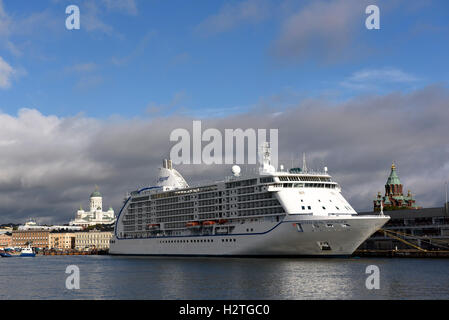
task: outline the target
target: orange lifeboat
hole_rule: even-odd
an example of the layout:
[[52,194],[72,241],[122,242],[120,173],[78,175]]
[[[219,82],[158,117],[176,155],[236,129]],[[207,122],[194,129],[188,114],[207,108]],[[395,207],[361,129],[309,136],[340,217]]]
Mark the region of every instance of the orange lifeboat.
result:
[[204,221],[203,224],[205,226],[210,226],[216,224],[216,222],[214,221]]
[[224,219],[220,219],[218,223],[220,224],[224,224],[228,222],[228,220]]
[[191,222],[188,222],[186,225],[186,227],[195,228],[195,227],[199,227],[200,225],[200,223],[195,221]]

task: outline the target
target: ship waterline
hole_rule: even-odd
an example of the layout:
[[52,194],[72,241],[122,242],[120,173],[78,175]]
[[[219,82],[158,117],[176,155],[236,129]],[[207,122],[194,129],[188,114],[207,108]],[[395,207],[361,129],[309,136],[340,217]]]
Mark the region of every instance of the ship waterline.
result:
[[359,216],[342,195],[339,185],[332,180],[326,169],[321,173],[307,171],[305,163],[302,168],[293,168],[288,171],[277,171],[271,164],[269,147],[265,146],[262,153],[263,159],[259,174],[241,177],[239,167],[233,166],[234,176],[223,181],[199,187],[189,187],[185,180],[173,167],[169,160],[165,160],[160,172],[156,186],[132,192],[126,199],[117,219],[114,236],[110,243],[110,255],[180,255],[221,256],[340,256],[352,254],[360,244],[378,230],[390,219],[386,215]]

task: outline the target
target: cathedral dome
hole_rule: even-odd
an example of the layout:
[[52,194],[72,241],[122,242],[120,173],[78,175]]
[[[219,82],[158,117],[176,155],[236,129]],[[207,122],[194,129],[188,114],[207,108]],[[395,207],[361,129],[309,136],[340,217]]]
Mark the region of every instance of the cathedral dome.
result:
[[93,197],[102,197],[101,193],[97,190],[95,190],[91,195],[90,197],[92,198]]
[[401,185],[401,183],[398,176],[397,175],[396,171],[396,167],[394,163],[394,161],[391,167],[391,172],[389,177],[388,177],[386,185]]

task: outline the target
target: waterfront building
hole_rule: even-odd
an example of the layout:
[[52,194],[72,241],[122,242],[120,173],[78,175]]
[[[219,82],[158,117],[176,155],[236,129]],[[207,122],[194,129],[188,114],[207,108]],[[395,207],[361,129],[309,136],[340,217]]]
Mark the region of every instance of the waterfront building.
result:
[[80,226],[60,226],[56,225],[50,226],[45,226],[39,225],[34,221],[30,219],[30,220],[23,225],[19,226],[17,230],[38,230],[59,231],[80,231],[84,228]]
[[109,249],[109,244],[113,234],[112,232],[102,232],[94,230],[95,231],[84,232],[80,232],[76,233],[75,244],[75,248],[78,250],[93,249],[102,250]]
[[62,249],[64,250],[75,249],[76,237],[76,233],[60,232],[49,233],[49,249]]
[[[411,244],[407,244],[393,237],[386,235],[382,231],[378,231],[360,246],[359,249],[364,250],[391,250],[414,249],[413,245],[426,250],[449,250],[449,217],[448,202],[443,207],[431,208],[425,208],[402,210],[392,211],[388,213],[392,219],[382,228],[388,231],[393,231],[392,235],[404,240]],[[363,212],[359,215],[372,215],[374,212]]]
[[383,210],[386,211],[402,209],[419,209],[416,205],[416,201],[413,196],[410,189],[405,197],[403,191],[403,186],[398,177],[396,170],[396,166],[393,161],[390,174],[385,185],[385,194],[383,197],[379,191],[377,197],[373,200],[374,206],[374,211],[380,211],[381,205],[383,205]]
[[43,248],[48,248],[49,242],[49,238],[50,230],[14,230],[12,233],[12,247],[25,247],[29,243],[32,247]]
[[82,207],[77,211],[75,219],[68,223],[72,226],[80,226],[85,227],[92,226],[100,224],[111,224],[115,222],[115,214],[113,209],[111,208],[107,211],[103,211],[103,205],[102,196],[100,192],[96,189],[90,196],[90,207],[89,211],[85,211]]
[[1,233],[0,236],[0,248],[4,248],[11,247],[12,243],[12,235],[7,233]]

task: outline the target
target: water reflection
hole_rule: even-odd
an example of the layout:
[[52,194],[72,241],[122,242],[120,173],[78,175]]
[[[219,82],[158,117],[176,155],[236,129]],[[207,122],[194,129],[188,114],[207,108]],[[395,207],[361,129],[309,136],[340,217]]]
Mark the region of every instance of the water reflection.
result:
[[[448,275],[449,260],[413,259],[247,259],[239,258],[177,258],[86,256],[47,256],[30,259],[0,259],[0,299],[7,299],[449,299],[449,273]],[[65,268],[73,263],[80,268],[81,290],[66,290],[65,285]],[[365,286],[367,275],[364,270],[372,263],[380,268],[381,290],[367,290]]]

